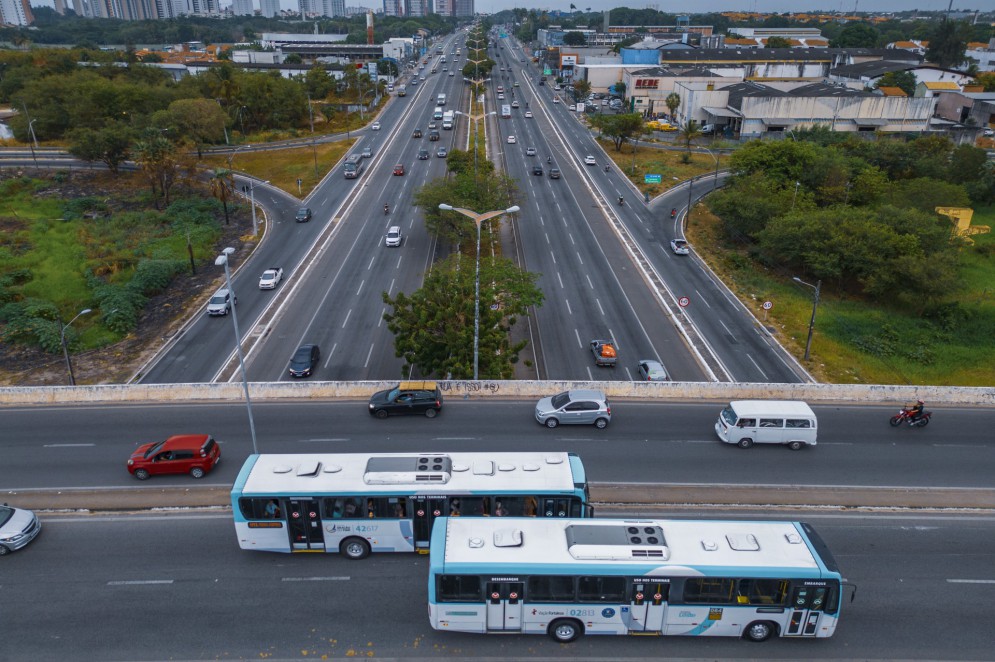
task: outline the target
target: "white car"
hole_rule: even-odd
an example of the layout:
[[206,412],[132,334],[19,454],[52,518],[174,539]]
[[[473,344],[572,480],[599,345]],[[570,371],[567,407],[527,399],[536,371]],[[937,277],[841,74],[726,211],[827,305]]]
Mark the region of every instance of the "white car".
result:
[[453,77],[454,76],[454,72],[450,71],[448,74],[449,77]]
[[584,157],[584,161],[585,165],[596,165],[596,161],[594,157],[590,155],[588,155]]
[[690,251],[689,246],[687,241],[682,239],[671,239],[670,244],[671,248],[674,254],[681,255],[689,255]]
[[402,233],[399,226],[391,226],[388,230],[385,239],[385,245],[388,247],[399,247],[402,242]]
[[558,91],[562,90],[562,86],[560,84],[556,84],[554,87],[554,90]]
[[530,111],[526,111],[524,115],[525,118],[533,118],[533,113]]
[[274,289],[283,278],[283,269],[279,267],[274,267],[264,271],[259,280],[258,287],[262,290]]
[[29,510],[16,508],[4,504],[0,506],[0,556],[5,555],[22,548],[32,541],[40,533],[41,524],[35,513]]
[[379,121],[374,121],[371,125],[370,129],[374,131],[378,131],[381,130],[381,125]]
[[517,140],[515,135],[509,135],[507,139],[507,143],[510,144],[516,144]]
[[553,99],[553,103],[555,104],[559,104],[560,102],[560,101],[559,97],[554,96]]
[[995,135],[995,131],[991,128],[985,128],[983,131],[983,136],[987,137],[991,137]]
[[505,100],[505,97],[503,93],[498,93],[497,97],[499,101],[500,100]]
[[670,377],[665,368],[659,361],[646,359],[639,362],[637,366],[637,370],[641,380],[646,381],[670,381]]
[[536,148],[532,147],[528,147],[526,150],[526,156],[536,156],[537,152]]

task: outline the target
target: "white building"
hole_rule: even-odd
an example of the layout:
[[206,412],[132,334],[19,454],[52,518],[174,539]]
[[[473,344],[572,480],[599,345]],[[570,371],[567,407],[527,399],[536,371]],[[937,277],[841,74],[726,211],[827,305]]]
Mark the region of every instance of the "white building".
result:
[[254,5],[253,0],[233,0],[232,9],[233,16],[250,16],[254,14]]
[[29,5],[28,0],[0,0],[0,25],[21,26],[28,26],[34,22],[34,18]]
[[260,12],[261,16],[271,18],[280,16],[280,0],[260,0]]

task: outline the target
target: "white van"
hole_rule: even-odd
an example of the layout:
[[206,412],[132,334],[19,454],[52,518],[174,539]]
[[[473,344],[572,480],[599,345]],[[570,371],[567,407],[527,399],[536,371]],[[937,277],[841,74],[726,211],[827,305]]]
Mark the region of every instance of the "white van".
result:
[[715,425],[716,434],[724,442],[737,445],[742,448],[749,448],[756,443],[773,443],[786,445],[793,450],[798,450],[808,445],[816,446],[817,420],[813,411],[805,402],[797,401],[765,400],[732,401],[721,413]]

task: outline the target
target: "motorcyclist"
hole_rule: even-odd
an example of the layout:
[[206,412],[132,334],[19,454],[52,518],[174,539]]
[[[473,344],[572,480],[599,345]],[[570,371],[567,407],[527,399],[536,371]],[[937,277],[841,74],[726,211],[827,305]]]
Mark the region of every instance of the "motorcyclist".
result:
[[624,199],[622,195],[618,196],[618,203],[620,206],[624,206]]
[[606,173],[609,173],[610,171],[610,166],[606,165],[604,168],[604,172]]
[[677,213],[677,211],[676,207],[671,209],[671,218],[675,218]]
[[385,214],[389,214],[389,206],[390,205],[386,204],[384,206],[384,212]]
[[547,156],[547,163],[551,163],[551,156]]
[[920,419],[924,411],[924,402],[922,399],[918,399],[915,404],[906,408],[910,419],[910,423],[915,423]]

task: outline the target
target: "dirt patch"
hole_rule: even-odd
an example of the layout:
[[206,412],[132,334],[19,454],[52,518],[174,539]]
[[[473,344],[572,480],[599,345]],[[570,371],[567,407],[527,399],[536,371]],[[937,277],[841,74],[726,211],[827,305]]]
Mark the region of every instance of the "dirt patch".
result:
[[[149,298],[135,330],[122,340],[109,346],[71,354],[73,370],[77,384],[101,384],[126,383],[172,337],[223,281],[225,274],[210,259],[195,263],[195,274],[188,270],[176,277],[163,293]],[[33,175],[51,182],[38,196],[57,196],[65,200],[91,197],[103,200],[109,210],[135,209],[135,202],[124,204],[122,200],[134,200],[134,190],[147,185],[138,175],[128,174],[111,175],[105,172],[73,171],[70,180],[56,181],[53,174],[43,173]],[[47,386],[68,384],[68,372],[63,356],[50,354],[38,349],[0,342],[0,384],[7,386]],[[222,235],[218,243],[218,249],[228,246],[235,247],[239,256],[247,256],[254,242],[246,241],[244,235],[251,226],[251,211],[245,206],[240,209],[231,209],[231,224],[226,226],[221,218]],[[209,192],[191,187],[177,187],[172,197],[209,196]],[[22,173],[0,172],[0,179],[18,176]]]

